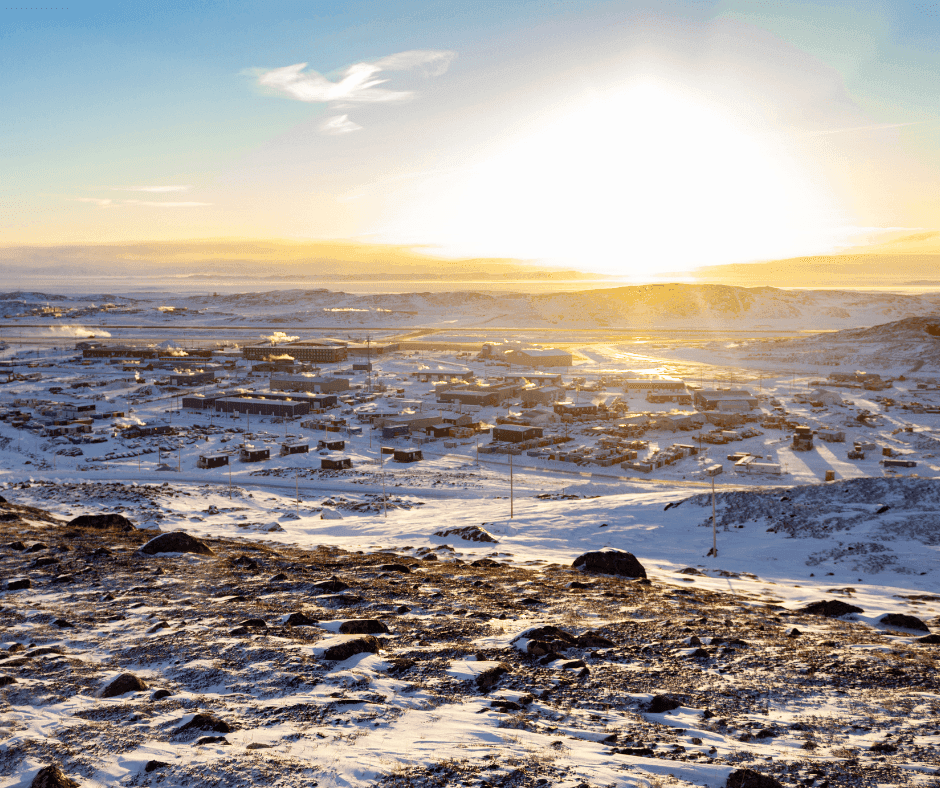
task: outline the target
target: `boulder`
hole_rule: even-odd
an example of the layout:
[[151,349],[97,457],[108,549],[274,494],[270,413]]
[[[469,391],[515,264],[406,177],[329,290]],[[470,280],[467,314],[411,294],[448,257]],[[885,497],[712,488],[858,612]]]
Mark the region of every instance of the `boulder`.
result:
[[465,526],[456,528],[444,529],[434,532],[434,535],[439,537],[456,536],[464,540],[468,541],[492,543],[498,543],[497,539],[483,528],[478,526]]
[[784,788],[780,782],[773,778],[747,768],[733,770],[729,775],[726,782],[726,788]]
[[799,609],[799,612],[807,614],[835,618],[839,618],[852,613],[860,613],[864,610],[857,606],[849,604],[840,600],[823,600],[811,603]]
[[378,570],[385,572],[394,572],[406,574],[411,572],[411,568],[405,564],[397,563],[391,563],[389,564],[384,564],[377,567]]
[[284,621],[285,625],[292,626],[312,626],[318,623],[316,619],[311,618],[302,612],[293,612]]
[[40,769],[30,784],[30,788],[78,788],[79,784],[78,782],[66,776],[56,764],[51,764],[41,769]]
[[177,728],[174,733],[179,734],[194,731],[210,731],[220,733],[230,733],[233,729],[228,723],[221,719],[210,713],[196,713],[190,721]]
[[477,675],[475,682],[480,692],[487,693],[496,685],[504,674],[511,672],[509,667],[505,663],[501,663],[488,669]]
[[157,769],[167,768],[169,765],[168,763],[156,760],[151,760],[147,762],[144,768],[145,772],[149,773]]
[[105,687],[101,694],[101,698],[107,698],[116,697],[129,692],[136,692],[148,689],[148,685],[141,679],[131,673],[125,673],[118,676]]
[[379,634],[385,634],[389,633],[389,629],[382,621],[374,619],[355,619],[342,622],[339,628],[339,632],[343,634],[366,634],[370,635]]
[[8,580],[7,589],[11,591],[16,590],[28,589],[31,588],[31,581],[27,578],[21,578],[17,579]]
[[656,695],[652,698],[647,707],[647,711],[650,713],[660,714],[668,712],[680,707],[682,703],[679,699],[671,695],[665,694],[660,695]]
[[140,548],[141,553],[151,555],[162,553],[191,553],[201,555],[214,555],[214,551],[210,547],[200,540],[182,531],[163,533],[149,541]]
[[575,645],[577,639],[569,633],[553,625],[547,625],[526,631],[521,636],[533,640],[537,640],[550,642],[559,641],[571,646]]
[[331,661],[342,661],[361,653],[378,653],[380,647],[377,639],[373,636],[369,635],[354,638],[328,648],[323,653],[323,659]]
[[930,645],[940,645],[940,635],[935,634],[931,634],[917,639],[916,642],[923,644]]
[[925,632],[929,632],[928,626],[920,619],[912,615],[897,613],[890,613],[882,616],[879,620],[882,625],[891,628],[897,628]]
[[313,584],[313,587],[326,593],[337,593],[351,587],[334,576],[329,580],[321,581]]
[[67,526],[73,528],[87,528],[101,530],[117,530],[123,532],[128,532],[137,530],[131,521],[122,515],[115,513],[101,513],[103,514],[83,515],[75,518],[67,523]]
[[628,552],[611,550],[588,552],[575,559],[572,567],[579,568],[583,571],[595,574],[605,574],[633,578],[647,578],[646,570],[633,554]]

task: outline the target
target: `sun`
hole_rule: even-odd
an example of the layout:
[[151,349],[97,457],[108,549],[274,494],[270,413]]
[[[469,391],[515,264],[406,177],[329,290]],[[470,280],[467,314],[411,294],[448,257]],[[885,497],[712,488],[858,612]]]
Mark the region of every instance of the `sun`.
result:
[[819,231],[833,213],[822,191],[801,174],[799,163],[783,145],[775,146],[722,111],[663,86],[646,83],[599,95],[577,107],[536,120],[525,133],[495,145],[491,154],[421,183],[419,193],[411,196],[379,235],[399,241],[433,243],[454,254],[485,254],[565,262],[589,270],[636,277],[701,265],[795,255],[820,242]]

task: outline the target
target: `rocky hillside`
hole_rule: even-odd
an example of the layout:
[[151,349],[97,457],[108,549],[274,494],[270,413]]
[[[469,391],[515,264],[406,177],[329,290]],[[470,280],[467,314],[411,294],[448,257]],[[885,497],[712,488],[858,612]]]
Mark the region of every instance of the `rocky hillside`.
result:
[[487,558],[462,563],[444,543],[418,560],[408,548],[371,554],[230,539],[195,539],[184,534],[139,530],[118,513],[64,520],[38,509],[3,501],[0,505],[0,626],[3,632],[0,677],[5,710],[0,736],[0,785],[15,785],[207,785],[563,786],[650,785],[772,788],[783,786],[925,785],[940,772],[938,640],[925,623],[908,615],[883,619],[876,626],[853,619],[865,611],[837,599],[799,611],[693,585],[695,569],[686,570],[692,586],[595,572],[641,573],[624,554],[581,557],[574,566],[521,567]]

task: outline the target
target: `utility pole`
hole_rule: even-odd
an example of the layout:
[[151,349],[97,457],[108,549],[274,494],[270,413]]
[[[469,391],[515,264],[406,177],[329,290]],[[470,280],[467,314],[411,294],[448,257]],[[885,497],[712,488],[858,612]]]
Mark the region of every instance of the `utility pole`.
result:
[[387,499],[385,478],[384,469],[384,454],[380,447],[380,452],[381,474],[382,478],[383,500],[383,515],[387,520]]
[[295,485],[296,507],[296,512],[299,516],[299,465],[295,470]]
[[232,490],[232,476],[231,465],[232,467],[231,459],[230,455],[228,459],[229,477],[229,485],[230,501],[233,497]]
[[513,455],[510,450],[509,458],[510,478],[510,519],[514,519],[514,489],[513,466]]

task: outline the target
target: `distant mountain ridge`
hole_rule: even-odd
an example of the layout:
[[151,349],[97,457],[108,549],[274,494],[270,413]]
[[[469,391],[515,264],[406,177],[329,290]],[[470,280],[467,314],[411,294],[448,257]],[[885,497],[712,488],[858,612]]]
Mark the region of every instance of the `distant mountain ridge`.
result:
[[[85,302],[115,301],[136,308],[135,321],[174,322],[178,324],[277,323],[339,327],[386,326],[473,328],[602,328],[638,330],[667,329],[696,331],[851,329],[910,318],[928,318],[939,323],[940,293],[915,295],[833,290],[785,290],[769,287],[748,288],[710,284],[662,284],[536,294],[492,291],[430,292],[357,294],[321,289],[202,295],[136,294],[132,297],[96,295],[84,297]],[[76,305],[82,298],[29,293],[0,294],[5,316],[14,317],[18,308],[43,302]],[[188,314],[170,317],[158,312],[158,306],[186,307]],[[100,313],[101,320],[122,323],[121,312]]]

